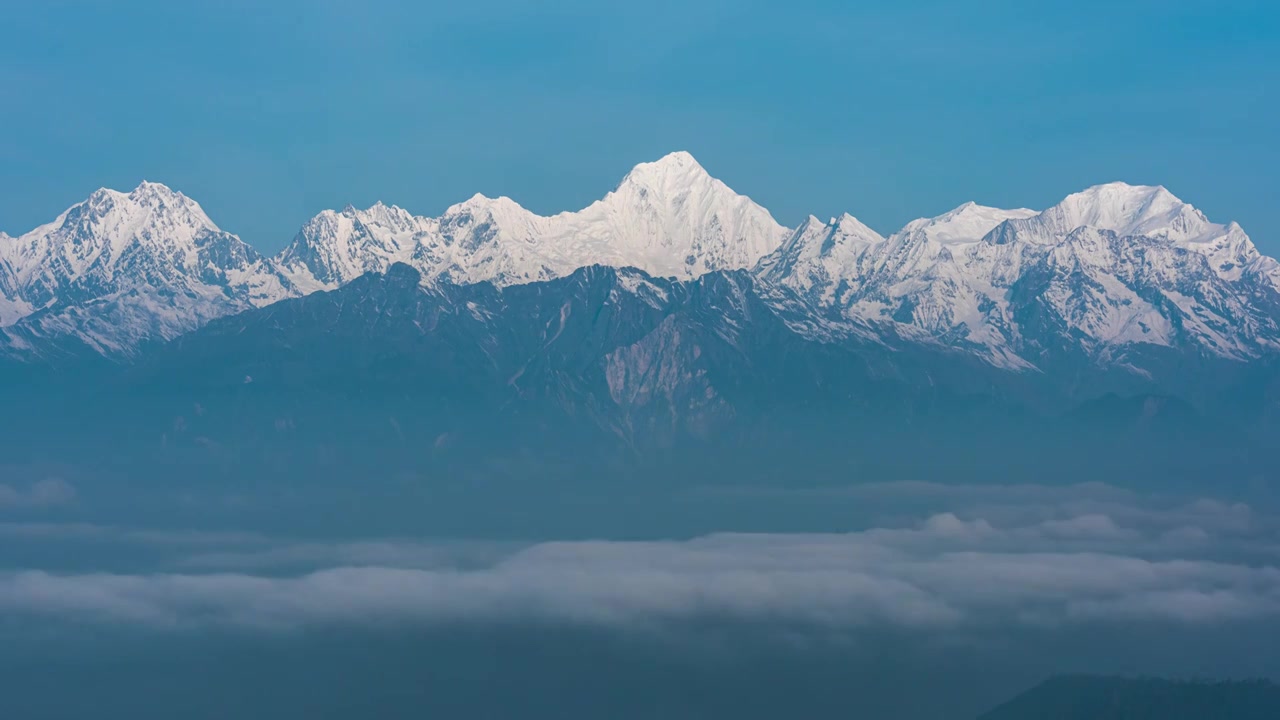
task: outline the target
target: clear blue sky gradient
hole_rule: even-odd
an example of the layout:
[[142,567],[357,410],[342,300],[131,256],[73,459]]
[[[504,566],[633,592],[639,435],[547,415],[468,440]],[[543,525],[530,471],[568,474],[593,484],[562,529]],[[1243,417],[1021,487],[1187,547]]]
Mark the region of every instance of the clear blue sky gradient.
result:
[[972,199],[990,205],[1043,207],[1084,186],[1114,180],[1164,185],[1218,221],[1238,220],[1266,253],[1280,254],[1280,10],[1275,2],[1219,0],[893,2],[705,0],[623,2],[476,0],[457,2],[238,0],[145,1],[43,0],[6,3],[0,19],[0,229],[16,235],[52,218],[99,186],[130,189],[143,178],[168,184],[199,200],[217,223],[266,251],[278,250],[318,210],[381,200],[430,215],[477,192],[508,195],[538,213],[580,208],[608,191],[632,165],[678,149],[691,150],[712,173],[767,207],[785,224],[850,211],[883,233]]

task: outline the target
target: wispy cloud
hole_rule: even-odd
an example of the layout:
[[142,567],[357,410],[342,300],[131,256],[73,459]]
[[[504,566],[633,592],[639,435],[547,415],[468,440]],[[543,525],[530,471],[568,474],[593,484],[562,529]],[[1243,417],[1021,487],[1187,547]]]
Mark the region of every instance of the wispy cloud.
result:
[[13,508],[39,508],[63,505],[74,502],[77,496],[75,488],[69,483],[59,478],[46,478],[34,482],[24,489],[7,484],[0,484],[0,509]]

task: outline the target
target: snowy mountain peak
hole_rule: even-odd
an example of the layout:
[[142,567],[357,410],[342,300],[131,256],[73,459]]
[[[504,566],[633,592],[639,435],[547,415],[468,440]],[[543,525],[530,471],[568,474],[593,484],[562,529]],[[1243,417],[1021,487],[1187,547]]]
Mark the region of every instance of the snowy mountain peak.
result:
[[943,245],[975,242],[980,240],[1005,220],[1029,218],[1038,215],[1036,211],[1022,208],[1008,210],[980,205],[971,201],[941,215],[931,218],[921,218],[908,223],[899,234],[917,233],[928,240]]
[[184,197],[181,192],[175,191],[166,185],[160,183],[149,181],[144,179],[129,193],[130,197],[136,198],[150,197],[173,198]]
[[510,198],[505,196],[493,198],[477,193],[467,200],[453,205],[446,209],[441,219],[464,215],[494,218],[499,219],[518,219],[522,222],[535,215]]
[[841,236],[865,242],[874,243],[882,242],[884,238],[878,233],[863,223],[853,215],[846,212],[832,222],[833,236]]
[[195,201],[158,183],[144,182],[128,194],[106,188],[96,191],[86,200],[73,206],[55,220],[24,235],[1,251],[24,285],[54,283],[54,276],[70,281],[96,274],[111,277],[120,263],[142,256],[152,257],[159,271],[171,264],[189,268],[196,262],[197,249],[206,237],[225,235]]
[[612,193],[581,211],[555,216],[555,246],[567,249],[591,237],[594,263],[635,266],[655,275],[688,279],[714,270],[748,268],[783,242],[789,231],[775,221],[768,211],[713,177],[687,152],[676,152],[654,162],[637,165]]
[[407,231],[412,229],[415,224],[414,218],[411,213],[395,205],[387,205],[379,201],[365,210],[357,210],[348,205],[343,214],[361,223],[383,226],[400,231]]
[[801,233],[813,228],[821,228],[836,223],[836,218],[824,222],[816,216],[810,214],[801,225],[796,228],[792,233]]
[[707,172],[691,153],[684,151],[675,151],[655,161],[637,164],[624,178],[621,185],[632,183],[654,186],[665,184],[687,182],[691,180],[710,180],[711,176]]
[[283,281],[264,258],[234,235],[221,231],[194,200],[159,183],[144,182],[128,193],[102,188],[61,214],[56,220],[0,245],[0,295],[8,296],[0,311],[4,324],[16,327],[0,336],[0,346],[28,347],[38,338],[73,337],[106,354],[129,354],[145,339],[166,339],[199,326],[212,317],[280,299],[287,294]]
[[1195,241],[1222,228],[1212,224],[1200,211],[1179,199],[1162,186],[1131,185],[1122,182],[1098,185],[1068,196],[1060,203],[1039,215],[1035,222],[1042,229],[1061,236],[1082,225],[1112,231],[1121,236],[1141,235],[1179,242]]
[[[456,246],[464,250],[474,250],[483,245],[505,245],[534,242],[543,233],[548,221],[526,209],[510,198],[503,196],[492,198],[477,193],[466,201],[450,206],[438,220],[443,243],[447,246]],[[465,265],[466,260],[459,258],[453,259]],[[505,252],[500,248],[493,248],[494,252]]]
[[468,211],[479,208],[486,208],[495,203],[496,199],[488,197],[481,193],[476,193],[466,200],[455,204],[446,209],[445,215],[455,214]]
[[367,272],[384,271],[393,263],[407,261],[413,251],[418,233],[428,230],[427,223],[402,209],[379,202],[363,211],[349,205],[340,212],[325,210],[310,219],[277,258],[277,262],[291,279],[292,283],[305,291],[333,288]]
[[731,202],[739,196],[721,182],[710,176],[702,166],[688,152],[676,152],[668,155],[656,161],[638,164],[626,174],[615,190],[593,206],[603,204],[617,206],[645,206],[661,211],[672,211],[672,205],[684,202],[686,198],[709,199]]
[[839,302],[838,296],[848,285],[849,279],[862,276],[872,270],[871,260],[886,240],[851,214],[846,213],[825,223],[811,215],[777,250],[761,259],[754,270],[767,283],[785,286],[816,305]]
[[128,193],[101,187],[82,202],[69,209],[67,214],[78,219],[96,219],[106,221],[122,221],[140,224],[150,220],[160,222],[173,221],[191,224],[216,231],[220,230],[196,201],[162,184],[145,180]]

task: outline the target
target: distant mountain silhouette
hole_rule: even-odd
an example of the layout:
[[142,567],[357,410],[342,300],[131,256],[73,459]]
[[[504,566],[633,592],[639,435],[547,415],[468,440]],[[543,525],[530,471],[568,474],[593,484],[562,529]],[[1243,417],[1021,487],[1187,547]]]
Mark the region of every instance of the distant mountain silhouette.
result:
[[1051,679],[980,717],[979,720],[1274,720],[1280,717],[1280,686],[1265,680],[1224,682],[1182,681],[1147,678],[1128,678],[1081,676],[1064,676]]

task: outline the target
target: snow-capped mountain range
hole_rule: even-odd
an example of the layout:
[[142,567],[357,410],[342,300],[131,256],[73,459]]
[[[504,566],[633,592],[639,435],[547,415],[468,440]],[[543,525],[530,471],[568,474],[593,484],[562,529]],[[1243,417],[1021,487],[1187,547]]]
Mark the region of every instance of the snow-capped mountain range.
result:
[[309,221],[279,256],[266,257],[213,223],[195,201],[162,185],[145,182],[129,193],[101,189],[51,222],[16,238],[0,234],[0,352],[32,361],[80,343],[108,357],[128,358],[149,342],[168,340],[226,315],[337,287],[400,262],[418,269],[424,285],[490,283],[500,287],[551,280],[591,265],[637,268],[650,275],[685,281],[718,271],[749,271],[758,294],[798,333],[824,341],[882,336],[968,351],[997,366],[1021,370],[1041,368],[1063,353],[1083,355],[1093,362],[1125,366],[1136,349],[1169,348],[1242,361],[1280,350],[1280,263],[1261,255],[1238,224],[1218,225],[1162,188],[1111,183],[1073,194],[1048,210],[1002,210],[969,203],[937,217],[915,220],[886,239],[849,214],[827,222],[811,217],[794,231],[778,224],[768,211],[712,177],[686,152],[636,166],[611,194],[582,210],[543,218],[507,198],[472,197],[433,219],[380,203],[366,210],[324,211]]
[[396,261],[415,266],[428,282],[445,278],[459,285],[485,281],[506,285],[559,278],[589,264],[640,268],[653,275],[689,279],[716,270],[747,268],[778,246],[789,233],[766,210],[707,174],[689,153],[674,153],[659,161],[638,165],[603,199],[578,212],[568,212],[550,217],[537,216],[505,196],[494,199],[478,195],[451,207],[439,218],[415,217],[399,208],[379,204],[363,211],[348,207],[340,212],[326,211],[311,220],[277,259],[281,268],[302,289],[332,289],[368,271],[383,271]]
[[1162,188],[1114,183],[1087,189],[1042,212],[989,208],[970,203],[935,218],[916,220],[886,239],[849,215],[825,224],[811,217],[777,251],[762,259],[756,271],[766,284],[789,288],[815,307],[829,309],[850,320],[894,324],[899,331],[922,340],[969,348],[995,364],[1018,368],[1033,365],[1064,342],[1098,359],[1113,359],[1136,346],[1190,347],[1217,356],[1243,360],[1280,348],[1277,302],[1280,264],[1261,254],[1237,224],[1218,225]]

